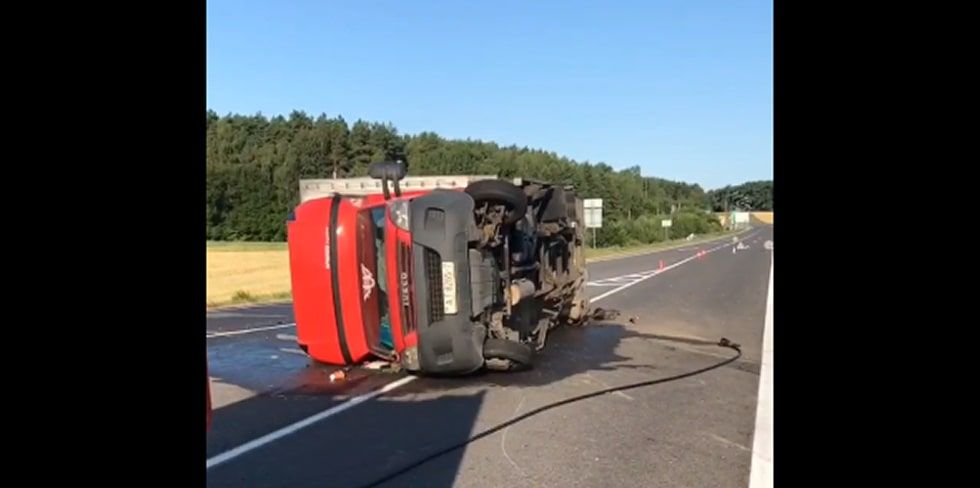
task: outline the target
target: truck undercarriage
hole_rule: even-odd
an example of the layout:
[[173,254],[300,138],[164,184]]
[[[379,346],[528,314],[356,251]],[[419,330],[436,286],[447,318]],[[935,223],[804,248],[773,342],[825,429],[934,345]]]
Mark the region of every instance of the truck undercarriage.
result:
[[479,257],[482,278],[494,283],[492,300],[481,310],[480,319],[488,328],[488,337],[483,349],[488,369],[507,369],[529,365],[532,352],[544,348],[549,330],[563,323],[576,324],[583,318],[587,302],[583,292],[586,280],[583,241],[579,217],[582,213],[581,200],[576,198],[572,189],[535,181],[523,181],[521,186],[498,180],[487,180],[471,184],[466,191],[475,201],[474,213],[478,236],[472,247]]

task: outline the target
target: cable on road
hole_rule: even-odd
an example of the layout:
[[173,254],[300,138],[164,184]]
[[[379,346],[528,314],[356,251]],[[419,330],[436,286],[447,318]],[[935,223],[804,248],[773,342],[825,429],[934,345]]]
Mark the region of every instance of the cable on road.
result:
[[707,372],[727,365],[739,359],[742,354],[739,344],[732,342],[723,337],[719,342],[710,344],[734,350],[736,354],[732,357],[721,362],[696,370],[672,376],[607,388],[543,405],[476,434],[465,440],[430,454],[397,470],[383,476],[370,483],[362,486],[363,488],[374,487],[404,474],[439,457],[466,446],[471,443],[545,411],[576,402],[611,393],[660,384],[687,378]]

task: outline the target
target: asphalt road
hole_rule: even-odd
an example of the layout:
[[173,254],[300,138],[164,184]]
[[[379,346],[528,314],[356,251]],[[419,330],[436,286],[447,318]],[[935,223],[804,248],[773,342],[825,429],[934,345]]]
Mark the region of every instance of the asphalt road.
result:
[[207,435],[208,486],[358,486],[530,409],[589,391],[696,370],[731,356],[731,351],[697,342],[727,338],[742,345],[743,357],[731,365],[683,380],[594,398],[542,413],[417,468],[381,486],[472,487],[521,486],[679,486],[748,487],[772,251],[763,246],[772,239],[772,226],[761,226],[742,236],[746,248],[733,253],[731,239],[589,265],[590,293],[597,305],[622,312],[616,321],[554,331],[545,350],[537,356],[534,370],[518,373],[487,373],[467,378],[414,378],[375,399],[358,398],[406,376],[358,369],[343,383],[331,383],[327,376],[337,368],[312,364],[296,347],[290,305],[253,307],[208,313],[208,354],[215,408],[212,429]]

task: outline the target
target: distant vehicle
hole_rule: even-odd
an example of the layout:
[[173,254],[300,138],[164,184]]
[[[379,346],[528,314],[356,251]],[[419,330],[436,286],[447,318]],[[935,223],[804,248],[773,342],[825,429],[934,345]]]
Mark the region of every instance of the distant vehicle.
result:
[[534,352],[545,346],[548,332],[560,324],[577,324],[585,320],[587,307],[582,202],[571,187],[524,179],[508,181],[491,176],[443,176],[405,177],[405,167],[399,161],[373,164],[368,178],[301,180],[301,202],[287,221],[290,267],[298,346],[316,361],[338,365],[351,365],[375,358],[387,359],[410,371],[438,374],[468,374],[484,367],[505,370],[531,366]]

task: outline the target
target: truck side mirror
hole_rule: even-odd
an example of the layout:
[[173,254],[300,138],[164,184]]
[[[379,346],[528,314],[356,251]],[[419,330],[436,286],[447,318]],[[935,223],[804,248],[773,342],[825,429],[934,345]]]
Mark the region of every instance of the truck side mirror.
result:
[[370,164],[368,172],[370,177],[377,179],[386,179],[394,181],[398,181],[404,178],[406,174],[406,169],[404,164],[400,161],[388,161],[384,162],[378,162]]
[[389,161],[385,162],[377,162],[370,165],[368,171],[370,177],[376,179],[381,179],[382,183],[382,189],[386,200],[390,199],[390,195],[388,191],[388,180],[392,180],[394,184],[395,195],[400,198],[401,194],[399,181],[405,177],[407,171],[405,165],[400,161]]

